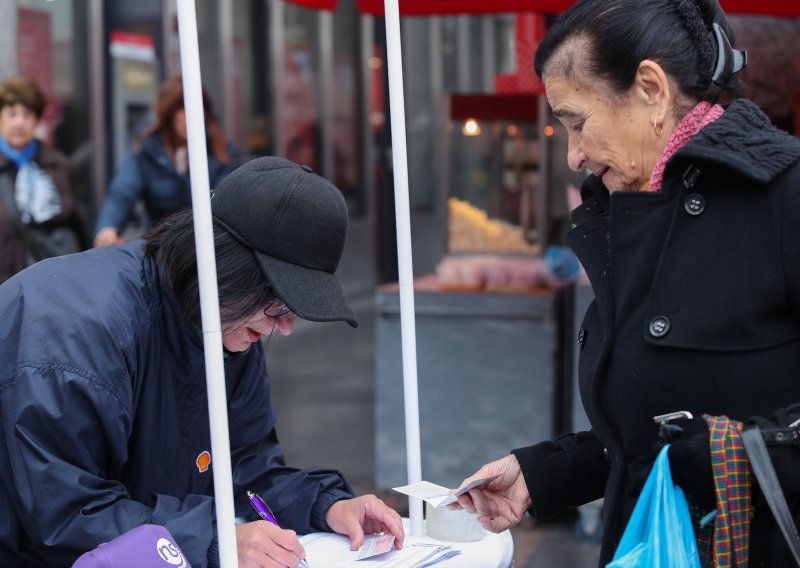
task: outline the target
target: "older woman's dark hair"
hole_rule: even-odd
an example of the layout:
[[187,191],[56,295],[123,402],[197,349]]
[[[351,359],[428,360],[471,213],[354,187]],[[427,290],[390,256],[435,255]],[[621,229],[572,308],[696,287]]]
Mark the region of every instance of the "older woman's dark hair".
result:
[[738,84],[734,75],[724,79],[724,89],[712,81],[717,55],[717,47],[712,25],[717,23],[734,46],[734,32],[717,0],[581,0],[560,16],[541,42],[534,61],[535,72],[541,77],[550,73],[560,74],[586,84],[597,78],[603,79],[617,93],[624,93],[632,86],[640,62],[649,59],[658,62],[683,93],[698,101],[719,102],[733,98]]
[[35,81],[25,76],[16,76],[4,80],[0,82],[0,108],[20,104],[29,109],[40,119],[44,112],[47,102],[45,95]]
[[[181,76],[173,76],[164,81],[160,87],[158,96],[154,106],[155,123],[139,135],[139,141],[155,133],[159,133],[165,146],[173,156],[175,151],[182,143],[173,127],[173,118],[177,111],[184,109],[183,86]],[[228,164],[232,161],[225,142],[224,134],[219,124],[214,118],[212,102],[206,90],[202,88],[202,98],[206,123],[206,130],[209,148],[212,154],[221,164]]]
[[[194,236],[193,217],[190,209],[169,216],[145,236],[145,252],[156,259],[161,268],[163,277],[174,293],[179,304],[182,318],[186,325],[197,326],[201,325],[200,299]],[[218,292],[222,323],[236,323],[245,321],[275,298],[252,250],[238,242],[224,229],[215,224],[213,229],[216,257]]]

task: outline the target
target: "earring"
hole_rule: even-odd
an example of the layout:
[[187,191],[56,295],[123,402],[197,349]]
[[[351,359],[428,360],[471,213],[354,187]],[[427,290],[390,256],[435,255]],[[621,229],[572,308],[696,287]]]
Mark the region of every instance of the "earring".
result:
[[663,133],[663,124],[661,125],[657,125],[657,122],[655,117],[653,120],[653,126],[655,134],[660,137]]

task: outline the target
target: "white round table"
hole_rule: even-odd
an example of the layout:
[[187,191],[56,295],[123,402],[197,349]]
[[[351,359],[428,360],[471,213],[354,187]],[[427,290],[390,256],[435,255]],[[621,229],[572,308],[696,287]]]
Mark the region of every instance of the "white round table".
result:
[[404,517],[403,522],[407,535],[403,546],[417,542],[431,542],[449,545],[454,549],[459,550],[460,554],[436,564],[435,567],[450,568],[508,568],[512,566],[514,549],[512,536],[509,530],[496,534],[484,530],[484,539],[468,542],[455,542],[438,540],[427,536],[421,537],[410,537],[409,521]]

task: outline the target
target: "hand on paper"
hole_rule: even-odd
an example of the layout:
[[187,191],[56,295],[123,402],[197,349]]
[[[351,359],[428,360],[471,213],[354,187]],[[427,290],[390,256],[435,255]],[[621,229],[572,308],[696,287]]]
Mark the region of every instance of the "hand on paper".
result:
[[364,542],[365,534],[370,534],[384,532],[395,536],[394,546],[399,549],[403,546],[404,532],[400,515],[375,496],[370,494],[359,497],[335,502],[326,513],[326,521],[334,532],[348,536],[351,540],[351,550],[357,550]]
[[476,479],[499,476],[484,487],[472,489],[468,492],[458,497],[458,501],[448,506],[452,509],[462,508],[470,513],[478,515],[478,520],[485,529],[494,532],[500,532],[518,524],[532,503],[518,461],[514,455],[510,455],[485,465],[473,475],[462,482],[462,486]]
[[298,540],[295,532],[291,530],[285,530],[265,521],[261,520],[247,523],[236,526],[236,531],[239,568],[253,568],[257,567],[270,568],[296,568],[305,556],[305,550]]

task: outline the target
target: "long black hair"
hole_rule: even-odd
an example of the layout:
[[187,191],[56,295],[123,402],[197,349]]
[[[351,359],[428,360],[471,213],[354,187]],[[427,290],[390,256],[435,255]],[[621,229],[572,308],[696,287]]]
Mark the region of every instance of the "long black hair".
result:
[[[200,299],[192,211],[187,209],[167,217],[145,236],[145,253],[155,258],[162,270],[162,276],[173,292],[179,304],[183,321],[186,325],[199,326],[201,322]],[[252,250],[238,242],[224,229],[214,223],[214,238],[220,315],[223,323],[240,323],[251,316],[276,298]]]
[[[632,86],[640,62],[648,58],[658,63],[683,93],[697,101],[724,102],[735,97],[738,83],[734,75],[724,78],[722,86],[711,81],[718,53],[712,25],[717,23],[733,46],[735,42],[734,31],[717,0],[580,0],[558,18],[543,39],[535,56],[534,67],[540,77],[552,71],[587,83],[596,78],[602,79],[617,94],[625,93]],[[586,74],[582,79],[580,71]]]

